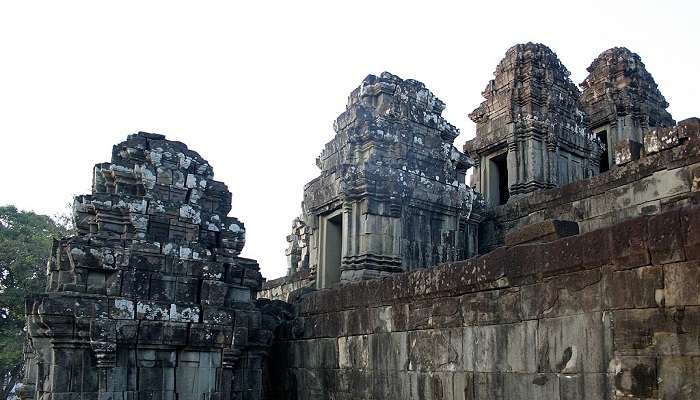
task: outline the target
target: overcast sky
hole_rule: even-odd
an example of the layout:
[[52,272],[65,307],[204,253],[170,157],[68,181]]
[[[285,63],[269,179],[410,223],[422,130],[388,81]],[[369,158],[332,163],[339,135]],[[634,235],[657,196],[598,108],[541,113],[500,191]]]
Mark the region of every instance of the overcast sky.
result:
[[344,109],[347,97],[366,75],[385,71],[422,81],[448,105],[443,115],[463,132],[455,143],[459,149],[475,130],[467,115],[481,102],[481,93],[506,50],[514,44],[530,41],[545,43],[557,53],[578,85],[586,76],[586,68],[601,51],[614,46],[626,46],[639,54],[671,105],[670,111],[677,120],[697,115],[700,67],[697,1],[512,1],[439,2],[327,1],[315,3],[296,1],[266,2],[92,1],[5,1],[0,4],[0,203],[46,214],[63,212],[74,194],[89,193],[93,164],[110,160],[111,146],[139,130],[166,134],[168,138],[185,142],[213,165],[216,179],[226,182],[233,193],[233,215],[245,222],[248,240],[242,255],[257,259],[266,278],[276,278],[286,271],[284,251],[292,219],[299,214],[303,185],[319,174],[314,161],[333,134],[332,122]]

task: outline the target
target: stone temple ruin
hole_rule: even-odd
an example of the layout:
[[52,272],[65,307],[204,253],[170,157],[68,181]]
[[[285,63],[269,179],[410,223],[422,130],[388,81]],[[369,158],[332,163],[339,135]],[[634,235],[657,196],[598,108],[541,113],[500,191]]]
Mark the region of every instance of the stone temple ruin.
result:
[[586,128],[585,115],[578,107],[579,90],[569,78],[570,74],[552,51],[544,45],[529,43],[512,47],[500,63],[483,93],[485,101],[468,116],[477,124],[476,137],[465,144],[464,149],[475,161],[475,168],[472,176],[475,189],[486,195],[492,205],[505,204],[511,195],[527,193],[540,189],[556,187],[598,174],[601,147]]
[[[186,146],[155,134],[139,133],[114,147],[111,163],[95,165],[92,194],[75,198],[76,235],[56,241],[48,268],[49,282],[46,293],[27,300],[28,336],[22,399],[164,400],[169,399],[406,399],[465,400],[488,399],[698,399],[700,384],[700,120],[691,117],[676,124],[666,109],[668,105],[639,56],[624,48],[609,49],[595,59],[580,92],[554,52],[544,45],[528,43],[509,48],[484,92],[484,102],[469,115],[477,124],[476,136],[459,151],[453,143],[459,131],[440,116],[445,105],[421,83],[386,73],[368,76],[351,94],[346,109],[334,123],[336,133],[317,160],[321,175],[304,186],[301,217],[295,218],[288,238],[288,276],[264,282],[255,261],[240,257],[245,231],[241,223],[228,215],[232,196],[224,184],[213,180],[212,166]],[[471,188],[464,178],[471,167]]]
[[641,61],[640,57],[625,48],[612,48],[602,53],[596,58],[588,69],[589,75],[581,85],[583,89],[579,102],[580,106],[588,117],[588,127],[606,149],[600,160],[600,171],[607,171],[611,166],[623,164],[639,157],[642,149],[649,151],[655,146],[652,142],[656,141],[656,135],[650,131],[657,128],[671,128],[676,124],[666,109],[669,105],[658,89],[656,83]]
[[28,399],[217,399],[260,398],[262,391],[262,355],[269,347],[273,333],[261,325],[261,312],[255,305],[255,294],[262,282],[257,262],[237,256],[245,243],[245,231],[242,223],[227,215],[231,207],[231,194],[224,183],[213,180],[213,169],[204,159],[181,143],[166,140],[162,135],[140,133],[113,147],[112,162],[95,165],[91,195],[76,196],[73,213],[78,234],[55,242],[48,268],[47,293],[27,301],[29,341],[24,386],[20,397]]
[[445,104],[436,97],[421,82],[401,79],[387,72],[378,77],[370,75],[351,93],[346,110],[335,121],[336,136],[326,146],[318,160],[321,176],[307,184],[304,190],[303,219],[309,228],[309,269],[315,273],[318,288],[329,287],[339,282],[376,277],[466,258],[477,253],[477,220],[471,214],[475,193],[465,185],[465,175],[472,162],[452,145],[459,131],[440,116]]

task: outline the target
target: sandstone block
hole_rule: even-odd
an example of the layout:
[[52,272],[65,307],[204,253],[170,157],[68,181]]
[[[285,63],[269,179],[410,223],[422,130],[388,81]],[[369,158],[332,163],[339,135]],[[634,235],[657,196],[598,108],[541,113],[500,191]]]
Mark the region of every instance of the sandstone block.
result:
[[664,357],[658,360],[659,390],[660,398],[684,400],[696,399],[700,389],[700,357],[696,356],[676,356],[672,357]]
[[650,218],[648,223],[649,241],[649,250],[651,255],[651,259],[654,264],[663,264],[675,262],[684,261],[685,257],[680,229],[681,223],[678,211],[671,211]]
[[607,363],[611,359],[613,350],[612,331],[610,325],[609,314],[598,312],[596,313],[585,314],[563,317],[542,319],[537,330],[537,360],[538,370],[543,372],[566,373],[601,373],[607,371]]
[[615,355],[647,355],[651,356],[680,355],[700,355],[700,307],[687,307],[685,308],[662,308],[621,310],[613,311]]
[[663,265],[663,271],[665,302],[667,306],[677,306],[700,305],[700,262],[696,261],[689,262],[669,264]]
[[544,221],[524,226],[516,230],[509,231],[505,236],[505,242],[506,246],[513,246],[526,243],[540,243],[553,241],[565,237],[579,234],[579,224],[573,221],[553,220]]
[[649,266],[629,270],[617,271],[609,269],[605,269],[604,276],[603,300],[605,309],[632,308],[645,308],[663,306],[663,296],[659,293],[663,293],[664,283],[664,269],[660,266]]
[[480,326],[474,327],[473,334],[474,345],[465,343],[464,348],[474,348],[474,370],[478,372],[537,372],[536,346],[538,334],[536,320],[512,324]]

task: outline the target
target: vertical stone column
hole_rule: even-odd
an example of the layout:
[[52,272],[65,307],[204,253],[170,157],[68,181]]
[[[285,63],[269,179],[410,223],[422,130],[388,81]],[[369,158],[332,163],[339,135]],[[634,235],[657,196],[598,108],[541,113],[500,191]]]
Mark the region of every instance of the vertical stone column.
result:
[[517,141],[515,137],[510,137],[507,146],[507,166],[509,174],[508,175],[508,185],[511,195],[519,193],[519,187],[527,175],[526,174],[524,163],[520,161],[522,154],[522,150],[519,148],[523,145],[521,142]]
[[483,171],[481,167],[482,165],[482,157],[478,155],[475,157],[473,157],[474,163],[470,180],[470,186],[480,193],[484,193],[483,180]]
[[550,138],[546,143],[546,149],[547,155],[546,162],[547,172],[547,176],[546,180],[548,187],[554,187],[559,186],[559,178],[558,145],[556,140]]

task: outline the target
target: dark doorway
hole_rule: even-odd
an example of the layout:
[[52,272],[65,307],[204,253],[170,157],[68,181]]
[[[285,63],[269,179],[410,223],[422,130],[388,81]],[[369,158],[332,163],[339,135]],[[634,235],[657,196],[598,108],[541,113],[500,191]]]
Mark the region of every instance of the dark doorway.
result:
[[600,173],[606,172],[610,169],[609,160],[609,155],[607,137],[607,131],[603,130],[604,131],[596,132],[596,136],[600,142],[603,150],[600,157],[599,164],[600,168],[599,169]]
[[492,187],[491,194],[497,205],[501,205],[507,203],[509,196],[508,174],[507,161],[507,152],[491,158],[491,183]]
[[340,281],[340,271],[342,255],[342,214],[338,214],[325,220],[325,224],[323,246],[323,262],[320,288],[332,287]]

